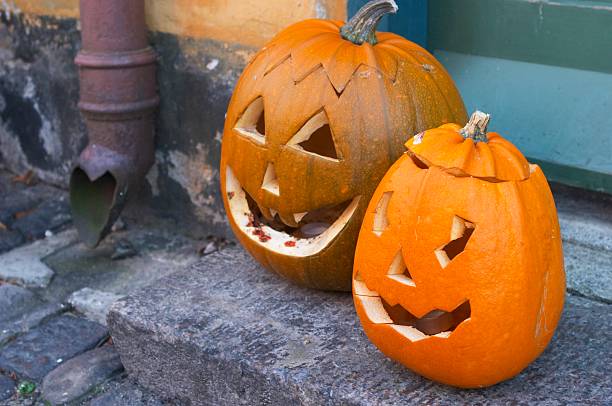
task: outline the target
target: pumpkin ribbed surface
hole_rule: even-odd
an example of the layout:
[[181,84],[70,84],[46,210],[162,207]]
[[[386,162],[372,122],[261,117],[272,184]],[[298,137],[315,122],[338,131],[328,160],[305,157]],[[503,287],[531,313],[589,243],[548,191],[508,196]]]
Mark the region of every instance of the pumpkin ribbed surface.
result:
[[470,176],[500,181],[519,180],[527,179],[530,173],[529,164],[521,152],[511,143],[495,132],[487,133],[488,142],[476,142],[469,138],[464,138],[460,132],[462,127],[456,124],[446,124],[438,128],[429,130],[417,135],[404,144],[408,150],[428,166],[434,165],[449,170],[459,176]]

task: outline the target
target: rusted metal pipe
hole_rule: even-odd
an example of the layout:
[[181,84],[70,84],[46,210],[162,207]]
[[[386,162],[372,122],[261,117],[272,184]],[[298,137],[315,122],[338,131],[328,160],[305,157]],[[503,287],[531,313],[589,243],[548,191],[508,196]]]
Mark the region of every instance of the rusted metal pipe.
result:
[[154,131],[153,114],[159,102],[156,90],[156,54],[148,44],[144,12],[144,0],[80,0],[82,47],[75,60],[80,72],[80,100],[78,104],[86,123],[90,143],[82,152],[70,178],[70,196],[74,223],[82,240],[90,246],[96,246],[109,231],[130,196],[137,192],[138,188],[154,161]]

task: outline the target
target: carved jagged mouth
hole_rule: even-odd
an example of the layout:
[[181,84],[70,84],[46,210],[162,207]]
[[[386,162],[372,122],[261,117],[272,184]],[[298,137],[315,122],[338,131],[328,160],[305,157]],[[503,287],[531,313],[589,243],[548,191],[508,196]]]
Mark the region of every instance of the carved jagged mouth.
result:
[[255,201],[242,187],[229,166],[226,166],[226,189],[231,215],[243,233],[253,240],[269,249],[282,254],[294,256],[310,256],[322,250],[341,232],[352,217],[358,205],[360,198],[359,196],[335,206],[322,208],[308,212],[302,213],[283,214],[269,208],[259,206]]
[[355,280],[354,285],[356,296],[361,303],[368,319],[375,324],[388,324],[399,333],[414,342],[433,337],[448,338],[459,325],[470,318],[471,314],[470,301],[466,300],[451,311],[436,309],[432,310],[420,318],[414,315],[399,304],[392,306],[383,299],[377,292],[369,290],[361,280]]

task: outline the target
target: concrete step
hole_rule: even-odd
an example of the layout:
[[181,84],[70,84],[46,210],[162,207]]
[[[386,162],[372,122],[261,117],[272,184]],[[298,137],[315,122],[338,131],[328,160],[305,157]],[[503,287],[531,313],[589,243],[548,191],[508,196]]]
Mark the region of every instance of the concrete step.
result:
[[386,404],[465,404],[490,403],[605,404],[612,395],[612,376],[608,372],[612,348],[612,316],[610,305],[599,301],[568,295],[563,318],[552,342],[543,355],[514,379],[487,389],[466,391],[443,386],[424,379],[385,357],[365,337],[355,314],[350,294],[320,292],[297,287],[262,269],[239,247],[232,247],[209,256],[192,266],[162,279],[155,285],[121,300],[114,305],[109,315],[109,328],[129,375],[161,397],[183,403],[225,405],[248,404]]

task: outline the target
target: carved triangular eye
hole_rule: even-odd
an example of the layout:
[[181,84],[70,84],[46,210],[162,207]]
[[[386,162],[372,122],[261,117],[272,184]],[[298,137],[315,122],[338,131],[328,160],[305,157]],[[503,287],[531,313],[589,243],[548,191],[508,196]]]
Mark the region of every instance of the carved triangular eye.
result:
[[240,134],[261,144],[265,144],[265,138],[266,130],[265,121],[264,102],[262,97],[258,97],[248,106],[242,115],[238,120],[235,126],[235,130],[239,132]]
[[464,251],[471,236],[475,229],[475,227],[473,223],[460,217],[455,215],[453,218],[453,222],[451,227],[450,242],[435,250],[435,254],[442,268],[444,268],[458,255]]
[[287,145],[327,159],[332,159],[337,161],[341,159],[335,144],[333,136],[326,113],[324,111],[320,111],[306,122],[298,132],[288,141]]

